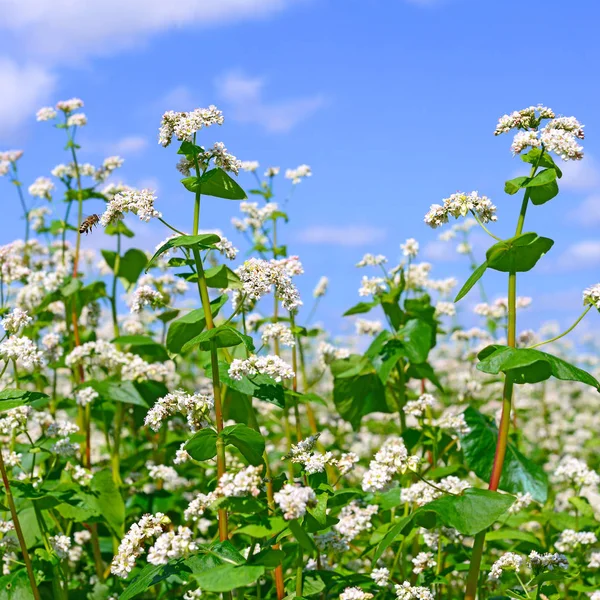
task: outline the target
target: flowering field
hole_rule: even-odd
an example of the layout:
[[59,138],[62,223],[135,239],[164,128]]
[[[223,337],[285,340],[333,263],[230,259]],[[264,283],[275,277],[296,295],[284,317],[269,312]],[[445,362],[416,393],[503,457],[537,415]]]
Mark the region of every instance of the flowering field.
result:
[[[50,599],[212,598],[419,599],[600,599],[599,393],[597,347],[592,340],[562,339],[600,307],[600,284],[584,290],[581,316],[567,331],[520,331],[516,317],[532,300],[517,296],[517,285],[552,248],[554,241],[526,228],[527,213],[558,196],[562,161],[583,159],[583,126],[573,117],[561,117],[545,106],[532,107],[501,117],[494,134],[514,133],[511,151],[530,166],[530,175],[505,182],[505,193],[519,197],[520,213],[502,215],[516,224],[514,237],[502,240],[493,233],[497,207],[483,194],[458,192],[424,210],[426,222],[471,262],[472,275],[464,282],[431,279],[431,264],[420,262],[418,241],[410,238],[400,245],[401,263],[370,253],[356,264],[358,293],[343,315],[355,324],[356,337],[337,337],[319,319],[318,307],[329,286],[320,273],[306,273],[286,238],[286,202],[312,171],[306,164],[286,171],[239,160],[211,137],[225,119],[217,107],[163,115],[158,137],[167,161],[176,162],[189,197],[189,214],[175,222],[172,208],[150,189],[138,190],[119,182],[120,156],[108,157],[100,167],[80,162],[76,132],[87,123],[81,99],[71,99],[38,111],[40,135],[55,136],[59,165],[31,183],[21,181],[18,168],[28,157],[18,150],[0,152],[0,190],[7,203],[15,195],[24,210],[22,237],[0,247],[0,296],[2,316],[0,416],[2,492],[0,496],[0,600]],[[202,228],[200,204],[229,201],[237,240]],[[165,240],[155,248],[137,248],[131,224],[156,220],[164,226]],[[484,291],[487,269],[505,273],[507,296],[491,302]],[[469,294],[481,326],[462,328],[454,305]],[[479,265],[468,241],[474,227],[491,237],[485,261]],[[242,169],[256,177],[254,189],[243,190],[235,179]],[[300,297],[298,276],[315,281],[312,297]],[[276,198],[274,184],[287,192]]]

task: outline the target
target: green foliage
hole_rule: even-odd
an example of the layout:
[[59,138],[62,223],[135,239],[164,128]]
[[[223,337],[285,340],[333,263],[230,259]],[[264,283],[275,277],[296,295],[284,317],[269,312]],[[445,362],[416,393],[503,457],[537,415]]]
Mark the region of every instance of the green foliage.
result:
[[146,272],[153,266],[159,256],[160,256],[165,252],[173,248],[184,248],[201,250],[214,249],[216,243],[220,242],[220,237],[215,234],[201,234],[199,235],[182,235],[170,239],[159,248],[148,262],[145,268]]
[[205,172],[199,177],[194,176],[185,178],[181,180],[182,183],[187,190],[204,195],[217,197],[232,200],[245,200],[247,197],[243,189],[224,171],[220,168],[216,168]]
[[501,272],[525,272],[531,270],[542,256],[548,252],[554,243],[551,239],[537,236],[537,234],[530,232],[499,242],[488,249],[486,253],[486,266]]

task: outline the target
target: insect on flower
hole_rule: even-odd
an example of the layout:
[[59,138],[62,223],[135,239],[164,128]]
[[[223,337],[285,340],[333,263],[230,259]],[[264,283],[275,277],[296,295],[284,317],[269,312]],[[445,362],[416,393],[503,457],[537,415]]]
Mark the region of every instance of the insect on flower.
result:
[[79,230],[80,235],[84,233],[88,234],[92,231],[93,227],[99,223],[100,218],[98,214],[92,214],[84,219],[81,224]]

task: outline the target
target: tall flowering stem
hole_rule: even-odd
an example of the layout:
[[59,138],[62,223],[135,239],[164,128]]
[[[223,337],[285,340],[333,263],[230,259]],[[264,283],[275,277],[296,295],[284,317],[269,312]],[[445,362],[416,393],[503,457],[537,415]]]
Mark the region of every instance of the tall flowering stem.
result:
[[16,533],[25,564],[30,584],[35,600],[40,600],[40,595],[35,578],[31,561],[18,516],[8,477],[2,453],[0,450],[0,471],[4,486],[7,500]]
[[[490,491],[497,491],[500,483],[508,442],[512,405],[514,382],[510,375],[506,375],[503,390],[502,410],[497,443],[489,487]],[[484,530],[475,536],[471,561],[467,581],[465,600],[476,600],[477,590],[482,556],[485,544],[486,531]],[[507,346],[514,348],[516,344],[516,272],[511,270],[508,279],[508,315]],[[526,188],[523,199],[516,229],[516,237],[522,233],[530,196],[530,188]],[[532,167],[529,177],[534,178],[543,156],[543,150],[536,162]]]
[[[215,423],[218,434],[223,430],[223,415],[220,378],[218,364],[218,356],[216,347],[213,342],[210,349],[215,416]],[[206,320],[206,328],[210,330],[215,327],[212,315],[207,283],[199,250],[194,248],[193,253],[197,271],[197,285]],[[216,439],[217,459],[217,473],[219,479],[226,473],[225,443],[220,435]],[[223,509],[218,509],[218,524],[220,541],[228,540],[228,530],[227,511]],[[195,195],[195,199],[192,235],[198,235],[201,199],[201,194],[199,190]],[[200,167],[196,157],[196,174],[200,178]]]

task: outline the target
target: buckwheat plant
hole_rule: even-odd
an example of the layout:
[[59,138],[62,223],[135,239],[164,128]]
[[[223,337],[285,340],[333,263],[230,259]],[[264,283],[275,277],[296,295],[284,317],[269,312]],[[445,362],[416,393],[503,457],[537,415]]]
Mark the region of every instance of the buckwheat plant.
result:
[[[584,290],[582,316],[563,333],[551,322],[535,330],[517,330],[517,311],[535,310],[535,299],[517,295],[517,274],[531,270],[552,247],[552,240],[525,231],[525,213],[556,197],[561,174],[557,160],[581,160],[583,128],[574,118],[556,117],[549,108],[533,107],[502,118],[495,133],[515,132],[512,152],[531,165],[530,175],[506,182],[507,193],[524,195],[514,238],[496,239],[493,224],[505,214],[504,202],[475,191],[454,193],[430,209],[425,220],[470,261],[472,274],[457,296],[455,277],[435,278],[435,265],[421,259],[418,239],[398,239],[395,253],[384,256],[375,247],[348,259],[357,268],[355,291],[340,327],[331,326],[327,269],[311,272],[296,253],[286,228],[318,180],[308,165],[281,169],[238,160],[215,133],[228,131],[227,118],[216,106],[163,114],[157,139],[181,184],[183,200],[176,206],[154,190],[133,187],[117,177],[124,159],[111,155],[96,165],[83,162],[80,129],[88,124],[81,99],[72,98],[38,110],[40,133],[66,147],[67,159],[28,182],[22,180],[27,151],[0,151],[0,192],[20,203],[25,221],[21,239],[3,240],[0,249],[0,517],[0,595],[41,600],[196,598],[441,600],[461,598],[555,600],[597,599],[600,592],[600,505],[598,383],[600,344],[596,335],[565,338],[588,313],[600,308],[600,283]],[[491,298],[482,284],[488,268],[508,274],[507,294]],[[495,240],[482,265],[471,243],[470,234],[478,227]],[[210,202],[230,209],[231,224],[210,221],[200,208]],[[153,248],[142,248],[134,229],[164,240]],[[480,292],[468,316],[459,300],[472,290]]]

